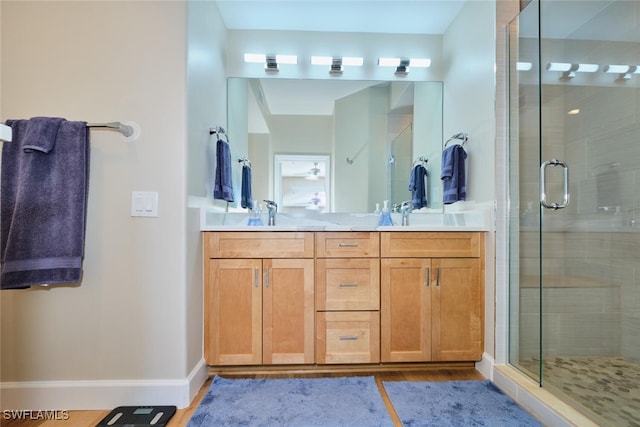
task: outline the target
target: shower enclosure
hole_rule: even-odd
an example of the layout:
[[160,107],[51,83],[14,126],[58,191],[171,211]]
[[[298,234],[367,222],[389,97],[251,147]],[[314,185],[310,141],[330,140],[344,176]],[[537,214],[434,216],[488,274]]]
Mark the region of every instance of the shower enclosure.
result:
[[532,0],[509,27],[509,96],[510,100],[509,137],[509,189],[510,363],[539,382],[545,388],[601,425],[610,426],[639,426],[640,415],[640,1],[586,1]]

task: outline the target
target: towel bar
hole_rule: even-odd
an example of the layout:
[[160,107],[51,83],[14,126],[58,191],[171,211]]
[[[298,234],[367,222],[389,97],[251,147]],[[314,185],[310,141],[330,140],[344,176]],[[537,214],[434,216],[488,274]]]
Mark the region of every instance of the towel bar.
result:
[[120,132],[124,137],[129,137],[134,134],[134,130],[133,126],[119,122],[110,122],[108,123],[88,123],[86,127],[93,128],[98,128],[112,130]]

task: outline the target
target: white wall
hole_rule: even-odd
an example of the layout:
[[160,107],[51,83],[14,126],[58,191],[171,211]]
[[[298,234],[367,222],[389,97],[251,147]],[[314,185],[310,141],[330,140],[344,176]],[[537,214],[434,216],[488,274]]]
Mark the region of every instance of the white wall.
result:
[[[1,2],[2,120],[42,115],[97,122],[120,120],[137,122],[143,131],[136,142],[124,142],[117,133],[95,130],[91,132],[91,163],[84,273],[81,286],[41,290],[1,291],[1,371],[3,408],[110,408],[124,404],[175,404],[182,407],[190,402],[188,376],[201,356],[201,340],[184,332],[201,321],[187,311],[187,297],[193,302],[193,292],[185,293],[185,280],[200,282],[200,275],[189,273],[195,267],[185,255],[185,240],[192,245],[195,234],[185,239],[186,114],[186,3],[182,1],[144,2]],[[159,216],[155,218],[131,218],[130,213],[131,190],[159,191]]]
[[495,108],[495,1],[479,0],[481,1],[468,1],[443,37],[444,75],[444,138],[448,139],[454,133],[465,132],[469,134],[469,140],[464,146],[468,154],[467,169],[467,200],[476,202],[494,204],[494,176]]
[[185,341],[187,354],[186,363],[186,372],[191,373],[190,384],[192,398],[208,374],[203,358],[203,253],[198,205],[210,203],[212,187],[208,178],[214,174],[215,154],[215,137],[209,134],[209,129],[216,126],[225,126],[227,122],[226,51],[226,31],[216,4],[208,1],[189,1],[187,7],[187,120],[188,138],[186,143],[187,163],[185,172],[188,201],[187,205],[186,242],[186,320]]
[[[468,1],[443,37],[444,67],[444,139],[458,132],[465,132],[469,134],[469,141],[464,145],[468,155],[466,164],[467,192],[467,202],[460,202],[446,206],[445,210],[462,209],[466,206],[480,206],[493,211],[495,196],[495,135],[496,127],[495,104],[495,26],[496,2],[483,0],[481,1]],[[490,358],[495,358],[495,306],[496,302],[494,249],[495,245],[495,233],[489,231],[486,235],[485,294],[485,352]]]

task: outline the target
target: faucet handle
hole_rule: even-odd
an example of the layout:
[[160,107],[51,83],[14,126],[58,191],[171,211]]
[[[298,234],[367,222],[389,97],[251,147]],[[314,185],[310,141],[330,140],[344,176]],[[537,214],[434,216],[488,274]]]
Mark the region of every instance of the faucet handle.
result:
[[277,212],[277,208],[278,206],[276,202],[269,200],[265,200],[267,199],[263,200],[267,205],[267,208],[270,209],[275,209]]

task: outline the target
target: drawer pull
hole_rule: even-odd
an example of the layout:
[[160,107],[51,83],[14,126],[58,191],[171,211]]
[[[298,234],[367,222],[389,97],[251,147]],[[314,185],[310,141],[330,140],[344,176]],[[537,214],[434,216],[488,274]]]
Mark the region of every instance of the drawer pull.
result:
[[339,287],[357,287],[358,285],[358,283],[347,283],[341,282],[339,285]]
[[430,269],[428,266],[425,271],[425,286],[428,287],[430,286]]
[[351,336],[341,336],[340,335],[339,340],[344,341],[354,341],[358,340],[358,336],[353,336],[353,335]]
[[339,243],[339,247],[357,247],[358,245],[358,243],[354,242],[341,242],[343,243]]

